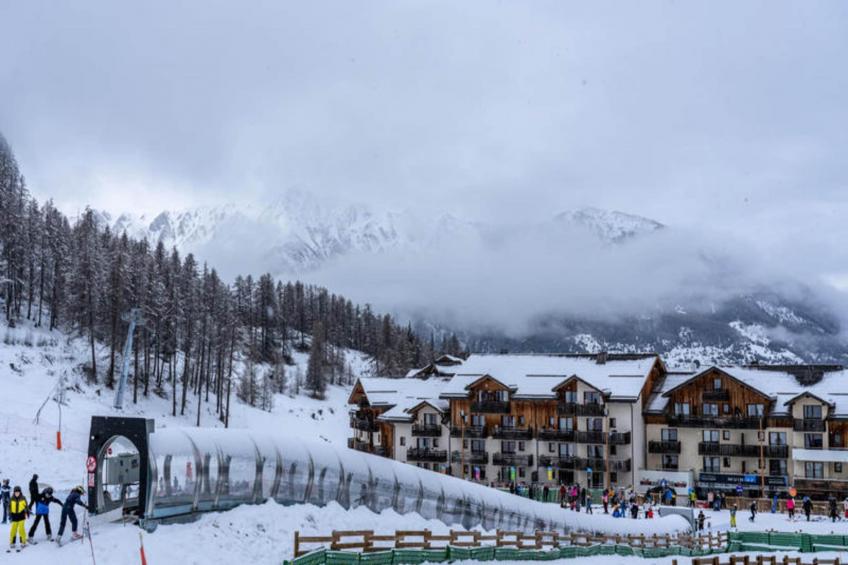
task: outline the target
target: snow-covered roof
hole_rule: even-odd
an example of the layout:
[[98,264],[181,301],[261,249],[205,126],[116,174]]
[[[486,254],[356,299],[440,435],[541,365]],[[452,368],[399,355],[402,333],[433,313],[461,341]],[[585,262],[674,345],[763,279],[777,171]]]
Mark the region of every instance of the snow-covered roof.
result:
[[[720,370],[735,379],[771,398],[775,401],[771,415],[786,415],[791,414],[791,402],[806,393],[822,400],[833,407],[832,417],[848,417],[848,393],[842,391],[848,390],[848,371],[844,370],[824,372],[820,381],[812,386],[803,386],[792,372],[765,368],[733,366],[712,366],[682,378],[669,375],[661,391],[667,402],[670,391],[714,369]],[[656,407],[662,403],[656,398]]]
[[800,461],[821,462],[833,462],[848,463],[848,451],[840,450],[801,449],[796,448],[792,450],[792,457]]
[[370,377],[357,380],[361,385],[370,404],[375,407],[389,407],[389,409],[381,414],[377,419],[384,420],[410,421],[414,418],[411,410],[425,401],[438,410],[445,411],[449,408],[447,401],[440,399],[439,394],[448,381],[444,379],[436,378],[423,379],[415,378],[392,378]]
[[481,354],[471,356],[460,365],[452,367],[456,374],[441,393],[441,398],[465,398],[469,395],[468,386],[484,375],[488,375],[514,390],[513,398],[555,398],[554,388],[567,379],[575,376],[608,395],[611,400],[631,400],[637,398],[657,359],[656,355],[630,356],[625,359],[608,358],[605,362],[599,363],[595,355]]
[[660,412],[664,411],[669,401],[669,397],[664,395],[666,392],[679,386],[691,378],[694,373],[674,373],[667,374],[659,389],[652,391],[646,409],[649,412]]

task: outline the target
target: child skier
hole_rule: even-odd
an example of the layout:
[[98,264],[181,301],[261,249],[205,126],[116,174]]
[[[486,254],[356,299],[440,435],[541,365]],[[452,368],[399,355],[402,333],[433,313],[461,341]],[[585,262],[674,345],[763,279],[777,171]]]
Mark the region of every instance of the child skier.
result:
[[49,519],[49,504],[54,503],[62,507],[62,503],[53,496],[53,488],[47,487],[41,494],[35,504],[36,510],[36,517],[29,531],[30,544],[35,544],[34,537],[39,523],[43,518],[45,533],[46,531],[48,541],[53,541],[51,525]]
[[730,511],[730,527],[732,528],[736,528],[736,520],[737,506],[734,504]]
[[27,542],[27,535],[25,527],[25,521],[29,514],[27,501],[23,494],[20,486],[15,486],[10,501],[10,518],[11,522],[10,537],[10,551],[15,548],[15,543],[16,537],[20,537],[20,544],[18,550],[19,551],[25,547]]
[[60,523],[60,527],[57,535],[56,542],[61,546],[61,539],[65,529],[66,521],[69,519],[71,523],[72,533],[72,539],[79,539],[83,536],[77,533],[78,521],[74,509],[77,504],[88,510],[88,506],[81,501],[81,497],[85,489],[81,486],[76,486],[70,493],[63,504]]
[[748,520],[754,523],[757,512],[757,505],[756,501],[752,501],[749,508],[751,515]]

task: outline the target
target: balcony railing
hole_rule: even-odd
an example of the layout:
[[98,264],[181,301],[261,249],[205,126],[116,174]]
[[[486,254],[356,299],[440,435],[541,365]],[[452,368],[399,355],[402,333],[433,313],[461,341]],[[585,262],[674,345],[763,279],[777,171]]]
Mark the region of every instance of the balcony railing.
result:
[[407,460],[410,461],[435,462],[447,462],[447,450],[436,450],[425,448],[409,448],[407,451]]
[[442,427],[438,424],[421,423],[419,424],[413,424],[412,429],[412,436],[425,437],[440,437],[442,432]]
[[573,456],[555,455],[539,455],[539,465],[543,467],[553,467],[561,469],[574,469],[579,458]]
[[609,445],[629,445],[631,442],[631,432],[628,431],[623,433],[613,432],[609,433]]
[[488,436],[488,429],[484,426],[452,426],[450,432],[452,437],[479,438],[484,438]]
[[763,446],[757,445],[721,444],[717,442],[700,442],[698,451],[700,455],[713,455],[743,457],[758,458],[762,455],[765,458],[788,458],[788,446],[779,446],[775,445]]
[[631,461],[632,460],[628,459],[623,461],[613,460],[609,462],[609,470],[613,472],[628,472],[632,470]]
[[789,449],[788,445],[769,445],[765,447],[764,452],[764,457],[769,458],[788,458],[789,454]]
[[372,432],[376,432],[380,430],[380,426],[379,423],[371,419],[365,418],[351,418],[350,423],[351,427],[361,431]]
[[794,431],[819,432],[824,432],[826,428],[826,421],[822,419],[794,419]]
[[476,464],[489,464],[489,453],[485,451],[466,451],[462,453],[459,451],[453,451],[450,459],[455,463]]
[[576,440],[579,443],[602,444],[606,442],[606,436],[604,432],[598,431],[579,431]]
[[722,390],[707,390],[703,391],[702,396],[703,401],[729,401],[730,397],[729,390],[724,389]]
[[471,412],[482,413],[488,413],[501,414],[510,412],[510,405],[508,401],[486,400],[476,401],[471,403]]
[[493,438],[500,439],[528,440],[533,438],[533,428],[525,428],[507,427],[495,426],[492,430],[491,434]]
[[573,430],[547,429],[539,429],[537,435],[539,440],[550,441],[557,441],[574,442],[577,435],[577,431]]
[[592,468],[593,472],[604,471],[606,470],[606,461],[602,458],[591,457],[589,458],[578,458],[575,469],[580,470],[585,470],[588,468]]
[[559,402],[557,408],[558,414],[563,415],[590,416],[604,416],[605,412],[605,408],[603,404],[597,403],[592,403],[584,404],[573,402]]
[[354,438],[348,438],[348,448],[357,450],[370,453],[371,449],[368,443]]
[[[761,422],[761,418],[755,417],[725,417],[702,415],[670,415],[668,418],[668,424],[672,426],[683,427],[698,427],[746,429],[759,429]],[[765,427],[765,421],[762,426]]]
[[499,452],[494,454],[493,459],[493,464],[499,466],[521,466],[528,467],[533,465],[533,455],[522,455],[515,453],[503,453]]
[[679,469],[679,465],[678,465],[663,463],[661,467],[662,470],[669,471],[678,471]]
[[648,452],[656,454],[679,454],[681,451],[681,441],[657,441],[649,441],[648,448]]

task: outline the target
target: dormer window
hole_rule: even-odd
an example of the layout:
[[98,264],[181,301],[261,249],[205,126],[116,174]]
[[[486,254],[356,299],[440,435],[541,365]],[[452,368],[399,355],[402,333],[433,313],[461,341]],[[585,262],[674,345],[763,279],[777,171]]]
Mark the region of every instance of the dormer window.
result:
[[762,417],[764,414],[764,404],[747,404],[747,415],[750,417]]
[[601,404],[601,396],[599,392],[595,391],[584,391],[584,404]]
[[577,401],[577,392],[575,391],[564,391],[564,402],[569,403],[576,403]]
[[822,419],[822,405],[804,405],[803,409],[804,419]]
[[681,416],[688,416],[690,413],[690,407],[689,403],[674,403],[674,414]]
[[722,380],[719,378],[715,378],[713,382],[713,389],[717,391],[723,390],[722,389]]

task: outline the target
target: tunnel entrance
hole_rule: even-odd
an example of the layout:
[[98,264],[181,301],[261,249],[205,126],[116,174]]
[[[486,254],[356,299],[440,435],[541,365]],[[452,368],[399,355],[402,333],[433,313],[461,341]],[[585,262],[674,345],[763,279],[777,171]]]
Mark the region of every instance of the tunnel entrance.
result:
[[98,474],[97,479],[97,507],[101,513],[110,512],[119,508],[123,510],[121,514],[137,513],[139,509],[140,471],[141,471],[140,452],[133,442],[124,436],[117,435],[109,439],[101,448],[97,463]]

